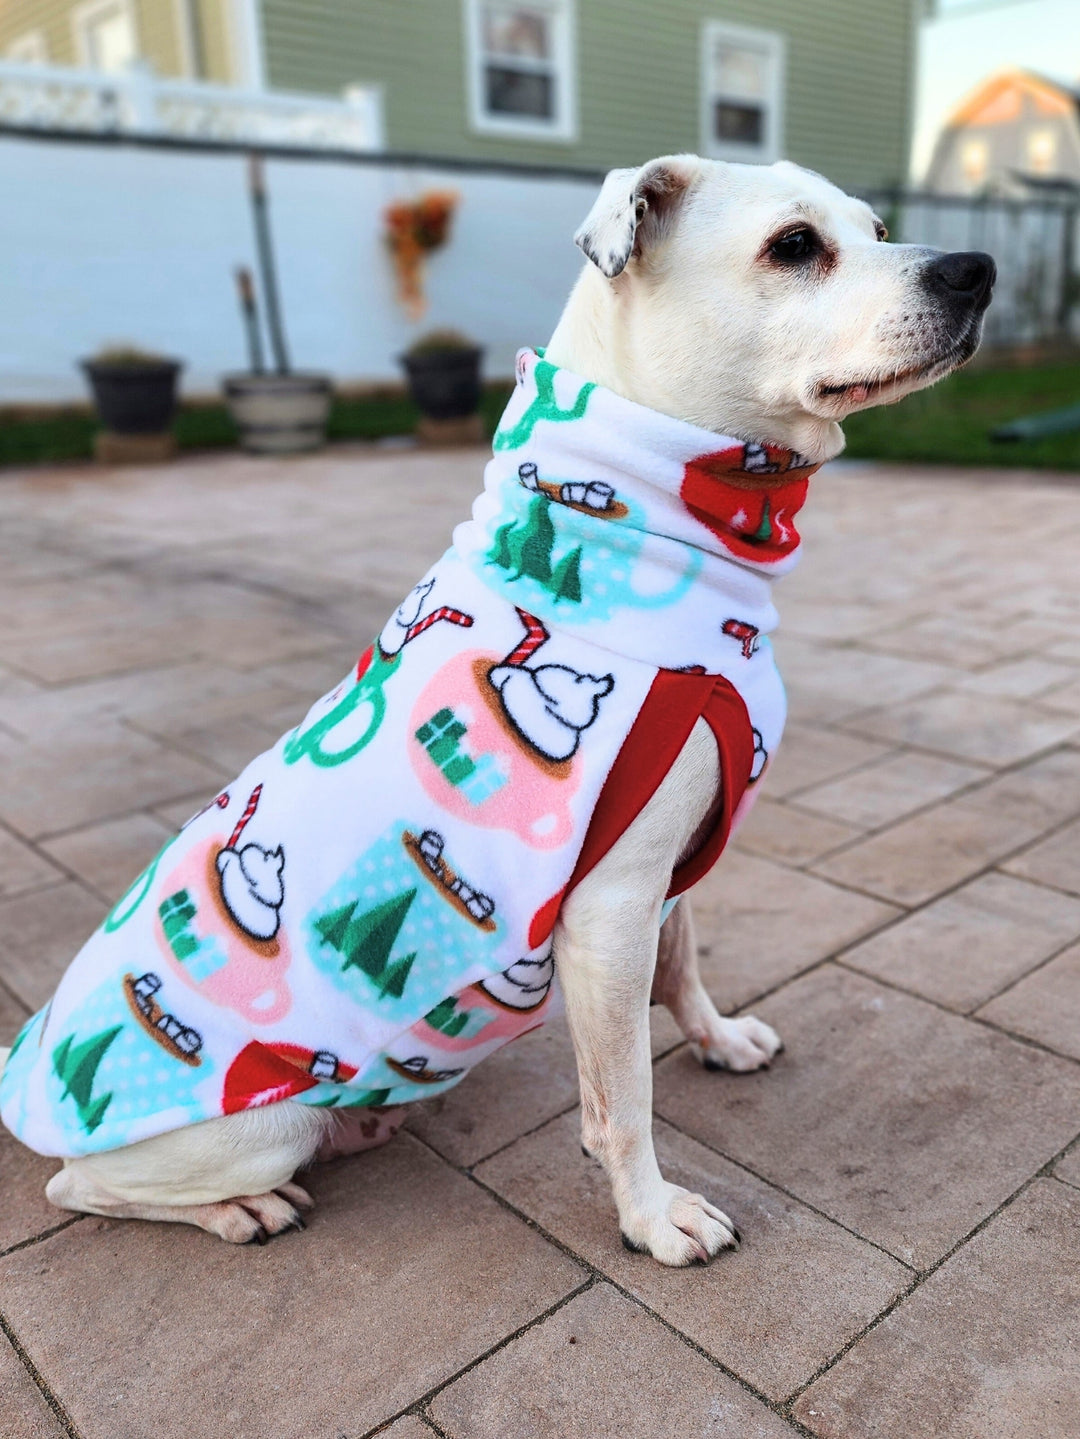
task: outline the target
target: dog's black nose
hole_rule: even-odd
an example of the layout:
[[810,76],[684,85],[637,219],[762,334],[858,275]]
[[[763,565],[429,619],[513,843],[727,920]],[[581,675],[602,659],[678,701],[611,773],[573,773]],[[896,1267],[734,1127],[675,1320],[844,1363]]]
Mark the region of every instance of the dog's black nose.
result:
[[978,304],[988,301],[996,276],[996,266],[992,256],[982,252],[954,252],[944,254],[928,263],[924,275],[925,281],[948,299],[967,298]]

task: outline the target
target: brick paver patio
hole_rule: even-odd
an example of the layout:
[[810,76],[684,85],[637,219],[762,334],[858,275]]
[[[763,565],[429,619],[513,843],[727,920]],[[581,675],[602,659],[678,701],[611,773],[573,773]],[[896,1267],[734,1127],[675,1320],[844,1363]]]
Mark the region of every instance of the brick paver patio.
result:
[[[752,1007],[782,1031],[788,1048],[769,1071],[745,1077],[704,1073],[655,1010],[657,1142],[668,1177],[701,1190],[735,1216],[746,1242],[705,1269],[670,1271],[622,1250],[605,1179],[578,1151],[573,1054],[558,1025],[504,1051],[383,1150],[320,1168],[309,1179],[318,1204],[307,1231],[243,1250],[186,1227],[64,1217],[41,1194],[54,1165],[0,1140],[0,1434],[16,1439],[356,1439],[380,1431],[398,1439],[654,1439],[697,1434],[727,1439],[1066,1439],[1080,1414],[1080,1146],[1080,961],[1080,489],[1046,476],[893,470],[838,465],[815,481],[802,568],[780,587],[780,656],[791,695],[790,732],[750,825],[697,895],[703,968],[724,1010]],[[0,477],[0,1043],[48,996],[75,948],[177,825],[332,685],[441,547],[477,486],[480,455],[342,449],[292,462],[206,457],[140,473],[70,469]]]

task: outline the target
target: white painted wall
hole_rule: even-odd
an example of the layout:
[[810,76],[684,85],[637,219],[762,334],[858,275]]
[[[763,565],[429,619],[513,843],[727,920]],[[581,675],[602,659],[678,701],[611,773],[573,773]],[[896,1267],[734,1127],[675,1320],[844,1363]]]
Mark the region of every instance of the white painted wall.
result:
[[[246,349],[232,276],[236,264],[256,265],[244,158],[83,143],[71,144],[0,137],[0,404],[85,398],[86,390],[75,362],[107,343],[127,342],[184,359],[183,389],[190,394],[213,392],[223,372],[247,367]],[[582,261],[570,238],[590,206],[595,186],[587,181],[473,175],[304,160],[270,160],[266,169],[285,314],[294,367],[328,370],[338,382],[401,378],[395,358],[414,336],[438,325],[462,329],[487,347],[486,370],[490,376],[509,375],[519,345],[546,343]],[[385,204],[432,188],[455,188],[462,198],[450,244],[431,258],[428,274],[429,312],[418,326],[409,322],[394,297],[392,272],[380,235]]]

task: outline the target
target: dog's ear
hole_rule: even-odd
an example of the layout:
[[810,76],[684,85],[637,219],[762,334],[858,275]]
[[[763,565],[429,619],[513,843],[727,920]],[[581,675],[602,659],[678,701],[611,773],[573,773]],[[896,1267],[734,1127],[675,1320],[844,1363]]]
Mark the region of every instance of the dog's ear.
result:
[[640,254],[663,235],[701,169],[701,161],[694,155],[664,157],[651,161],[637,169],[622,169],[610,171],[593,206],[573,240],[606,277],[613,278],[622,273],[632,255]]

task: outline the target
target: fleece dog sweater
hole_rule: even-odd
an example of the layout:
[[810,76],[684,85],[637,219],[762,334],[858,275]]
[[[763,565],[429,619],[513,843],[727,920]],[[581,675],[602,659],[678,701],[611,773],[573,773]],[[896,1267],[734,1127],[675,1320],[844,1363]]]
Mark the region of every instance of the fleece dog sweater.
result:
[[721,851],[741,802],[779,740],[786,704],[767,636],[776,623],[769,582],[796,562],[796,518],[814,468],[789,451],[727,439],[636,406],[525,351],[472,517],[455,530],[453,546],[408,596],[353,672],[169,842],[72,962],[50,1005],[24,1027],[0,1081],[0,1115],[17,1137],[43,1154],[68,1157],[122,1146],[191,1123],[288,1098],[317,1107],[396,1105],[445,1090],[488,1053],[544,1021],[554,1007],[552,934],[564,896],[605,853],[655,792],[699,717],[711,724],[720,750],[723,812],[704,848],[673,874],[669,898],[697,880]]

